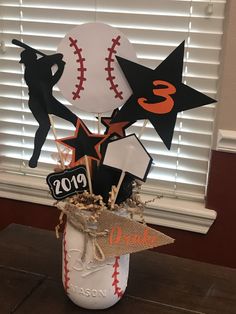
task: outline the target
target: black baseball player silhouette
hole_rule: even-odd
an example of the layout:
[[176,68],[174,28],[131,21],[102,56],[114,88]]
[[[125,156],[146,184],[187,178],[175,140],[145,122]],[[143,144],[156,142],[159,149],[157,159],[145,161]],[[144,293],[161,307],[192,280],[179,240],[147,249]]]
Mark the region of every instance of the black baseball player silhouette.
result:
[[[63,73],[65,63],[62,59],[63,55],[58,53],[51,55],[46,55],[39,51],[34,49],[27,45],[15,39],[11,42],[26,49],[21,52],[21,58],[20,63],[23,63],[25,67],[24,78],[28,87],[29,97],[28,105],[33,115],[39,124],[39,126],[35,134],[33,155],[29,161],[29,167],[33,168],[37,167],[38,160],[41,152],[41,149],[45,141],[50,128],[50,120],[48,114],[52,114],[71,122],[75,127],[77,122],[78,117],[54,97],[52,91],[53,87],[58,81]],[[58,68],[53,75],[52,68],[55,64]],[[36,57],[38,53],[43,57]]]

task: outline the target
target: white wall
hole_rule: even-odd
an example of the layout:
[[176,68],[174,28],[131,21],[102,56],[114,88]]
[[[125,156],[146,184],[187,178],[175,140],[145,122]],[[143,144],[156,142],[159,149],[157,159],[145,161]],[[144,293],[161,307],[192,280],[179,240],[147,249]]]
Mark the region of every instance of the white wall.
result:
[[222,61],[220,75],[220,93],[218,98],[219,102],[217,107],[217,113],[215,127],[215,143],[217,137],[218,129],[232,130],[236,132],[236,0],[227,0],[225,21],[224,30],[225,34],[223,40]]

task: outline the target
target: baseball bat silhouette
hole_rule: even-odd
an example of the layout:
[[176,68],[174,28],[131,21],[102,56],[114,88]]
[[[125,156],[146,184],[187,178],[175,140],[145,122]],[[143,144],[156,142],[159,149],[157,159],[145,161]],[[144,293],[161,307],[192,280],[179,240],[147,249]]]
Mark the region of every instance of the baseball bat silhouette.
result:
[[38,50],[33,48],[26,44],[16,39],[13,39],[12,42],[13,44],[21,47],[25,49],[28,49],[36,53],[42,55],[40,56],[45,56],[47,55]]

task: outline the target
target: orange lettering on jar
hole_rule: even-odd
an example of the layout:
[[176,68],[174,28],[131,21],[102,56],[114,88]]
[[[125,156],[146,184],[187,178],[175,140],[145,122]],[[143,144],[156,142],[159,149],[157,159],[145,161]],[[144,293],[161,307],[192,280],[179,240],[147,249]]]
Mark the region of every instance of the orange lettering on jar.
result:
[[149,235],[149,231],[147,227],[144,229],[142,234],[137,234],[133,233],[133,234],[124,233],[121,227],[120,226],[116,226],[111,229],[111,231],[109,237],[109,244],[112,245],[117,245],[124,244],[128,246],[136,245],[153,246],[156,244],[157,240],[157,236],[153,235],[154,236]]

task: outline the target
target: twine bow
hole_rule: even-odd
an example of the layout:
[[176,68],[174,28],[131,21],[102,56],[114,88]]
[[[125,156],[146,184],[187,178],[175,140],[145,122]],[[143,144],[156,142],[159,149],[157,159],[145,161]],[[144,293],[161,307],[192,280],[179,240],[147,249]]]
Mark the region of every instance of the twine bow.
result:
[[91,231],[87,229],[86,231],[86,229],[81,232],[84,232],[84,249],[81,258],[83,262],[84,260],[86,255],[87,249],[87,247],[89,239],[91,239],[92,243],[92,247],[93,255],[94,259],[98,261],[103,261],[105,260],[105,256],[103,251],[101,247],[97,241],[97,237],[103,236],[107,236],[108,232],[108,230],[106,230],[102,232],[91,232]]
[[65,213],[69,222],[76,229],[84,234],[84,245],[81,260],[84,261],[87,251],[89,240],[91,240],[92,244],[92,246],[93,258],[98,261],[103,261],[105,260],[105,256],[103,251],[97,240],[98,237],[106,237],[110,231],[106,229],[103,231],[97,231],[94,229],[88,227],[88,224],[85,218],[82,213],[75,205],[69,204],[64,204],[59,202],[56,206],[62,211],[59,218],[59,224],[58,224],[55,229],[56,231],[56,235],[59,239],[59,229],[61,225],[63,222],[63,217]]

